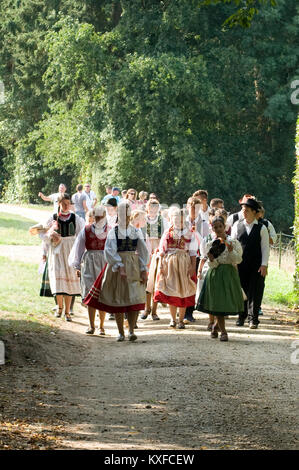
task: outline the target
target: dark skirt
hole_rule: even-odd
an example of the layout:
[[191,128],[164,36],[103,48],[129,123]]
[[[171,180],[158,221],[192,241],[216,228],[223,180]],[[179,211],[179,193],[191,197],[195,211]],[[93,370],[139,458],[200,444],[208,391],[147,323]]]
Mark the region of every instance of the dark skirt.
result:
[[210,268],[206,275],[200,295],[195,309],[209,314],[225,316],[228,315],[236,315],[244,310],[244,300],[239,277],[237,269],[232,264],[221,264],[214,268]]
[[42,277],[42,279],[40,291],[40,296],[49,297],[53,297],[53,295],[50,288],[50,284],[48,272],[48,260],[47,258],[45,265]]

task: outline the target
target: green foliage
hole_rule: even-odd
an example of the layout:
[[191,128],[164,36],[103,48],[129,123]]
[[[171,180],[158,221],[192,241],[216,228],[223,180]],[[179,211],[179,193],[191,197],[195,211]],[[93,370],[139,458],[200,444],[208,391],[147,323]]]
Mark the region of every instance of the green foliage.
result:
[[201,187],[208,190],[211,197],[222,196],[229,210],[239,209],[235,202],[246,192],[254,193],[262,200],[271,219],[278,230],[288,231],[293,219],[292,176],[295,161],[293,143],[297,110],[290,100],[291,81],[299,77],[298,60],[298,41],[299,7],[295,0],[280,0],[274,9],[272,0],[204,0],[166,0],[78,1],[20,2],[18,10],[9,0],[4,0],[4,12],[0,29],[0,37],[8,39],[2,52],[0,72],[6,87],[6,104],[1,106],[0,127],[0,146],[4,154],[0,183],[7,198],[35,201],[39,189],[47,193],[53,192],[61,180],[61,174],[69,175],[68,186],[86,178],[92,181],[100,195],[107,183],[156,192],[163,203],[185,203],[188,196]]
[[229,27],[242,26],[243,28],[247,28],[251,26],[254,17],[258,14],[260,6],[269,4],[272,6],[276,6],[277,4],[276,0],[201,0],[201,5],[210,5],[212,4],[216,5],[221,3],[230,4],[235,4],[238,9],[230,16],[225,20],[224,25],[228,25]]

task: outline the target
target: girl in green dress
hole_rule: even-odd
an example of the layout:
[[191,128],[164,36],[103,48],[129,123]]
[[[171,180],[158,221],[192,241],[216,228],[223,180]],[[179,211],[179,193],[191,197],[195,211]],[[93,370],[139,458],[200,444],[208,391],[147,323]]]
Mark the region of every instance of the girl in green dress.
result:
[[221,331],[220,341],[228,341],[228,336],[225,327],[225,316],[230,315],[236,315],[244,309],[244,301],[239,276],[236,267],[242,260],[242,248],[240,243],[226,234],[225,229],[225,223],[223,218],[218,216],[213,218],[211,223],[213,231],[217,238],[206,243],[205,254],[209,264],[209,268],[198,300],[196,309],[215,316],[216,320],[212,328],[211,337],[217,339],[219,330]]

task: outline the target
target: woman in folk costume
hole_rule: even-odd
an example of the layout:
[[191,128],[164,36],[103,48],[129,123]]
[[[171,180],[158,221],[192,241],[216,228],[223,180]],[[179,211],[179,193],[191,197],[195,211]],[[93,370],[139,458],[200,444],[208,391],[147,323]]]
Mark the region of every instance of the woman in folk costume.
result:
[[80,296],[80,281],[75,272],[68,264],[68,258],[76,237],[85,226],[85,222],[82,218],[70,211],[71,200],[69,195],[65,193],[59,199],[59,212],[54,214],[47,222],[48,231],[46,235],[50,240],[48,260],[48,270],[51,292],[56,298],[58,306],[58,311],[56,316],[61,317],[64,303],[65,307],[65,320],[72,321],[70,314],[70,309],[72,296]]
[[[201,208],[200,200],[194,197],[190,197],[187,201],[187,207],[188,215],[186,219],[190,225],[190,229],[194,234],[197,239],[198,243],[199,248],[203,238],[209,234],[209,227],[206,221],[201,219],[199,212]],[[186,307],[184,322],[186,325],[190,322],[195,322],[196,320],[193,316],[195,305]],[[198,268],[200,259],[200,254],[199,249],[196,256],[196,273]]]
[[228,336],[225,327],[225,316],[230,315],[236,315],[244,309],[244,300],[237,268],[236,267],[242,260],[242,248],[238,240],[233,240],[230,236],[226,235],[224,218],[215,216],[212,221],[212,228],[217,238],[206,243],[206,256],[209,261],[209,269],[206,275],[204,282],[197,304],[197,310],[216,316],[216,321],[212,327],[211,338],[217,338],[219,329],[221,332],[220,341],[228,341]]
[[[69,257],[69,265],[75,269],[78,276],[81,280],[81,295],[83,300],[86,296],[99,274],[105,266],[106,262],[104,256],[104,249],[108,231],[105,207],[101,205],[93,209],[94,222],[85,226],[85,227],[79,234],[74,244]],[[94,334],[95,330],[95,321],[96,309],[88,305],[89,327],[86,331],[86,334]],[[105,311],[99,310],[99,317],[100,321],[99,332],[100,335],[105,335],[104,325],[105,315]]]
[[154,299],[155,302],[168,303],[172,320],[169,326],[175,329],[176,325],[176,316],[177,308],[179,308],[179,329],[185,329],[184,319],[186,307],[191,306],[195,304],[196,283],[196,255],[198,248],[198,243],[194,233],[192,233],[188,224],[185,220],[185,211],[175,208],[169,211],[171,226],[162,236],[159,247],[159,255],[160,257]]
[[151,314],[153,320],[159,320],[157,313],[157,309],[158,303],[151,300],[154,294],[157,271],[159,257],[158,250],[161,237],[163,233],[163,224],[160,212],[160,205],[158,200],[152,199],[147,204],[146,209],[147,213],[146,222],[146,227],[144,231],[149,249],[150,257],[150,263],[148,280],[146,290],[146,309],[140,319],[146,319]]
[[121,202],[118,207],[118,223],[116,227],[110,230],[105,245],[104,253],[107,264],[98,277],[84,301],[85,304],[101,310],[114,314],[118,328],[119,334],[117,341],[124,341],[125,337],[124,332],[124,314],[127,314],[129,326],[129,340],[134,342],[137,338],[134,331],[139,311],[144,310],[146,297],[145,288],[147,277],[148,251],[141,230],[135,227],[130,223],[131,209],[127,202]]

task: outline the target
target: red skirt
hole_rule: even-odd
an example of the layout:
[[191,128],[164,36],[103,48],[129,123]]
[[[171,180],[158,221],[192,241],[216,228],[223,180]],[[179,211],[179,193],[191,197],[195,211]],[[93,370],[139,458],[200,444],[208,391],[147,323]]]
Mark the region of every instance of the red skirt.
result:
[[154,297],[154,302],[166,303],[166,304],[174,306],[183,308],[185,307],[194,306],[195,304],[195,295],[193,295],[189,297],[184,298],[168,296],[159,291],[156,291]]
[[[169,296],[160,291],[156,291],[154,295],[154,302],[167,303],[165,304],[172,305],[177,307],[186,308],[190,306],[190,307],[195,305],[195,295],[189,296],[190,297],[180,298],[182,297]],[[196,285],[197,282],[197,278],[194,274],[191,278],[192,280]]]

